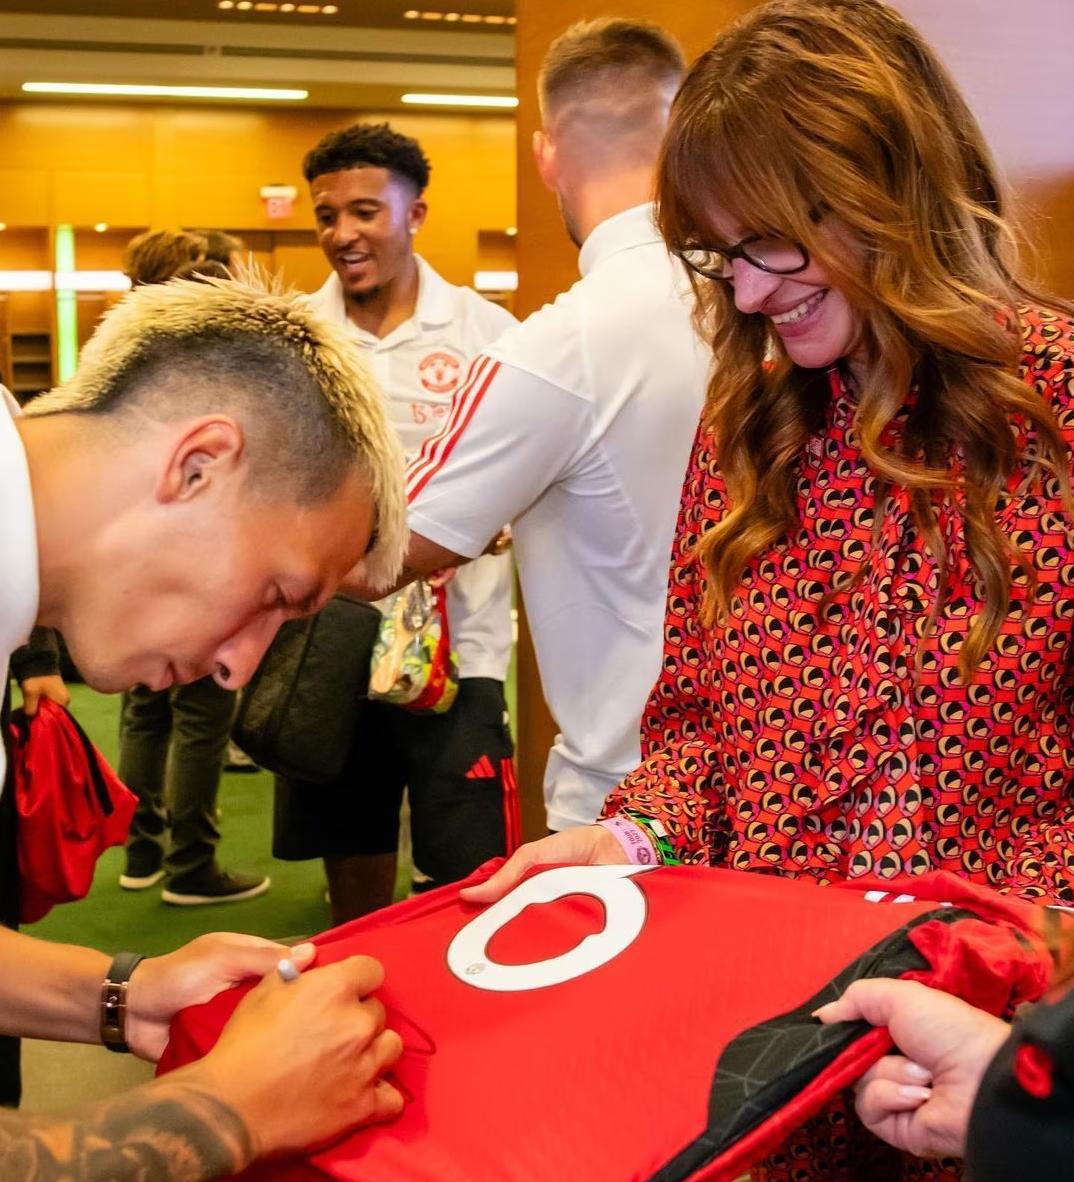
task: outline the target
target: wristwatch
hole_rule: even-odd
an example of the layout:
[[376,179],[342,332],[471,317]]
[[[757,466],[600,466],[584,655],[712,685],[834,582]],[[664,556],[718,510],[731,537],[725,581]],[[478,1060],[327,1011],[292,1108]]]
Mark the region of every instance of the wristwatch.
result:
[[130,1049],[126,1040],[127,995],[131,974],[144,957],[140,953],[120,952],[114,957],[101,987],[100,1000],[100,1031],[102,1043],[108,1050],[119,1053],[129,1053]]

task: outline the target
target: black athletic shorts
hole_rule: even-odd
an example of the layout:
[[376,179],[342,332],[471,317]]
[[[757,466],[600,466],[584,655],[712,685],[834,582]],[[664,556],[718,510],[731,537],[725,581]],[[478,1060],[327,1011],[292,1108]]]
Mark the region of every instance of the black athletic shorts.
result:
[[452,709],[441,715],[414,714],[384,702],[363,702],[349,764],[337,781],[323,785],[276,778],[273,855],[285,860],[395,852],[398,848],[400,811],[404,790],[408,791],[415,865],[437,884],[459,880],[489,858],[511,852],[519,843],[519,817],[512,742],[507,724],[503,682],[487,678],[463,678]]

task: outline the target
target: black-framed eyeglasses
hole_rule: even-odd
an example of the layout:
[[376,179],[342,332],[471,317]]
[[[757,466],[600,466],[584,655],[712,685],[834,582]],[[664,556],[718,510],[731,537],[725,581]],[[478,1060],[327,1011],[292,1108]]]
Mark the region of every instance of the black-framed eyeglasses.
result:
[[765,272],[780,275],[793,275],[809,267],[810,259],[806,248],[799,243],[786,238],[757,235],[745,238],[731,247],[687,247],[673,251],[691,270],[707,279],[726,280],[733,277],[733,261],[739,257]]

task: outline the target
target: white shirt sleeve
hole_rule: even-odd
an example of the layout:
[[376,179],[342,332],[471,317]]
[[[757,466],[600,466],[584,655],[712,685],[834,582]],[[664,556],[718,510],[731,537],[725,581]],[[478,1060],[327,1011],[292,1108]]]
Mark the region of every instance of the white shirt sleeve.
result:
[[483,354],[474,360],[465,382],[454,396],[451,412],[443,429],[426,442],[407,470],[410,529],[464,557],[476,558],[505,523],[516,520],[552,485],[568,471],[575,460],[589,445],[592,427],[588,401],[565,389]]

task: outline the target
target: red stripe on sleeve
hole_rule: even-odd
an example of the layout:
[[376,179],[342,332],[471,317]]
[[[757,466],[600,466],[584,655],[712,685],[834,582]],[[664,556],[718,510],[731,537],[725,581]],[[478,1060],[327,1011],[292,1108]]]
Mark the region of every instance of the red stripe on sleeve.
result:
[[504,798],[505,836],[505,852],[508,857],[521,845],[521,821],[518,788],[513,759],[508,757],[501,760],[501,781]]
[[471,419],[501,364],[483,355],[473,361],[464,386],[454,395],[451,413],[443,429],[424,443],[420,452],[409,467],[407,474],[407,501],[413,501],[429,481],[444,465]]

